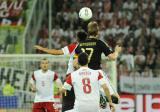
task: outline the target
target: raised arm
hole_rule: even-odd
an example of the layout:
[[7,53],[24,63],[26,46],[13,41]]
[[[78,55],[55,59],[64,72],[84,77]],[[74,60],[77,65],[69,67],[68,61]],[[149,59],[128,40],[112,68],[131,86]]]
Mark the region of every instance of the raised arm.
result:
[[98,46],[101,51],[102,49],[102,51],[105,55],[107,57],[111,60],[113,60],[117,59],[117,56],[118,58],[120,51],[121,53],[122,48],[117,44],[115,48],[115,51],[114,51],[110,48],[108,44],[100,40],[97,42],[97,46]]

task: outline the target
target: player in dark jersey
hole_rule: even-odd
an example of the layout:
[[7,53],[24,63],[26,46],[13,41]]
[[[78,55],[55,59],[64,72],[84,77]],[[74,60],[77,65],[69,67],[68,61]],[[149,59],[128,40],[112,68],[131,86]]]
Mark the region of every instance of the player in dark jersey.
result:
[[[107,57],[112,60],[115,60],[118,56],[121,51],[121,47],[118,45],[116,45],[114,52],[107,44],[102,41],[98,39],[98,35],[99,29],[97,22],[93,21],[88,24],[88,31],[89,37],[84,41],[78,44],[80,45],[76,48],[76,54],[78,54],[82,52],[86,52],[89,56],[89,62],[88,64],[89,68],[96,70],[101,70],[101,57],[102,53],[104,53],[106,57]],[[113,94],[112,97],[114,103],[118,103],[119,97],[117,93],[115,94]]]
[[117,59],[118,56],[121,51],[121,47],[118,45],[117,44],[114,51],[104,42],[98,39],[98,34],[99,28],[97,22],[93,21],[88,24],[88,31],[89,37],[84,41],[79,43],[79,45],[76,49],[76,53],[78,54],[82,52],[86,52],[89,56],[89,67],[96,70],[101,69],[101,56],[103,52],[108,58],[113,60]]

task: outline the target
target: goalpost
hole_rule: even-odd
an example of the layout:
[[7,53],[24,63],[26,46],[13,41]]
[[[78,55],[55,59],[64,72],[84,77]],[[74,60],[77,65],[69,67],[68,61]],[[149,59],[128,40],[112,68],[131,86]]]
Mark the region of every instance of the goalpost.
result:
[[[62,79],[65,77],[68,65],[69,56],[57,56],[42,54],[15,54],[11,55],[0,55],[0,90],[1,92],[3,88],[8,80],[9,80],[15,89],[16,92],[15,95],[17,98],[16,106],[15,103],[14,105],[15,101],[11,101],[9,107],[6,105],[8,105],[7,101],[3,101],[0,102],[0,106],[2,106],[1,103],[3,103],[4,108],[8,112],[8,108],[14,108],[16,108],[15,112],[29,112],[31,111],[32,103],[34,99],[34,94],[31,92],[30,92],[28,84],[32,74],[34,70],[40,69],[39,68],[39,63],[41,59],[46,58],[49,60],[50,68],[48,69],[50,69],[57,72],[59,74],[59,78]],[[116,81],[117,83],[116,76],[116,64],[117,63],[108,61],[106,60],[107,59],[103,60],[103,68],[105,72],[109,72],[109,74],[113,80],[110,82],[114,82],[113,83],[116,88]],[[61,108],[61,106],[59,103],[58,107]],[[12,112],[13,112],[13,110],[9,110]],[[59,102],[58,98],[57,101],[58,102]],[[2,95],[1,93],[0,98]],[[5,105],[4,102],[6,103]]]

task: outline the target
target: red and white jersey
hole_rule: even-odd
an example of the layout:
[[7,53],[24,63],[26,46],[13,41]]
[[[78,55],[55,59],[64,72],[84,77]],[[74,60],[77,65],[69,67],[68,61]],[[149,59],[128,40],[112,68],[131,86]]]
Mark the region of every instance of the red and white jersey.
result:
[[71,86],[73,86],[75,94],[76,99],[75,100],[75,104],[74,109],[77,109],[78,111],[79,112],[98,112],[99,110],[99,105],[100,95],[99,91],[100,89],[100,85],[102,85],[106,83],[101,73],[96,70],[89,69],[88,67],[81,67],[81,68],[74,72],[70,74],[69,75],[67,78],[65,83],[64,84],[63,88],[69,90],[71,89]]
[[76,43],[69,44],[71,45],[66,46],[63,48],[62,48],[64,55],[70,55],[70,57],[68,65],[67,74],[73,72],[74,71],[73,62],[74,58],[73,60],[75,53],[75,49],[77,48],[78,44],[79,43],[74,42]]
[[44,73],[44,72],[41,71],[43,70],[38,70],[33,72],[35,73],[33,74],[31,79],[31,83],[35,84],[36,88],[36,94],[34,102],[53,102],[54,100],[53,96],[54,92],[54,85],[53,81],[57,80],[58,77],[56,73],[52,71],[49,70]]

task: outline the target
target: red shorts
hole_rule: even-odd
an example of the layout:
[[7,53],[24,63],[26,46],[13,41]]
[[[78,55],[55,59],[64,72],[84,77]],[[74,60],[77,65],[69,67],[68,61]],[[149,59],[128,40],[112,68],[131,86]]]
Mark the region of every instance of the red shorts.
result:
[[33,104],[33,108],[32,112],[56,112],[56,111],[53,104],[55,103],[52,102],[38,102]]

